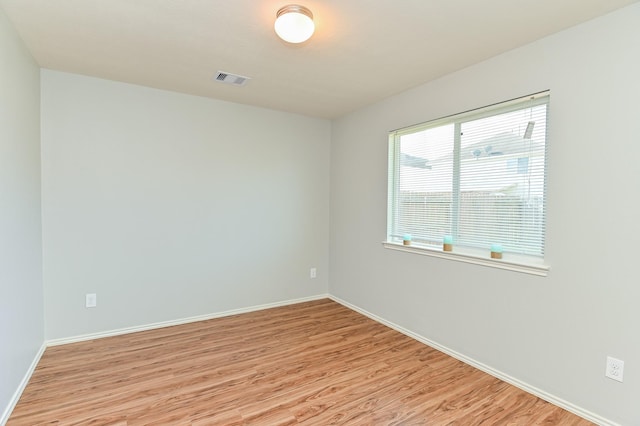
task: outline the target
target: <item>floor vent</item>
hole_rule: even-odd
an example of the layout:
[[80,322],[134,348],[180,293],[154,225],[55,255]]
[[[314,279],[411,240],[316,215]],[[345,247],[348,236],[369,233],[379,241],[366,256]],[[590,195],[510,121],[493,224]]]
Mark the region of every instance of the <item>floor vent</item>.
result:
[[229,84],[240,86],[244,86],[250,79],[249,77],[242,76],[222,71],[218,71],[213,78],[217,81]]

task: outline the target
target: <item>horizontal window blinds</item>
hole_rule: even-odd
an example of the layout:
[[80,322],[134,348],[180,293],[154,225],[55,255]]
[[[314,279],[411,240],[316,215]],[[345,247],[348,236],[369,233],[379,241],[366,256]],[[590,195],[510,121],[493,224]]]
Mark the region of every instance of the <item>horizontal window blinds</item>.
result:
[[545,175],[548,93],[543,93],[396,131],[390,134],[389,175],[388,241],[397,241],[408,233],[417,244],[441,246],[444,236],[451,236],[455,245],[485,248],[495,244],[501,245],[504,251],[542,257],[544,253],[545,209]]

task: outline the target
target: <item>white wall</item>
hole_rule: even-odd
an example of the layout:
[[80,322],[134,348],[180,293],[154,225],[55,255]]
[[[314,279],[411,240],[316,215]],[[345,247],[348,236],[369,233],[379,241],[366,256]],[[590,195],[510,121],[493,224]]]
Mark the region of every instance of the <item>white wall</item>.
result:
[[40,208],[40,117],[39,68],[23,45],[4,13],[0,9],[0,423],[7,414],[6,410],[35,357],[43,344],[43,309],[41,225]]
[[[331,155],[331,205],[330,292],[346,301],[497,370],[612,421],[640,425],[640,337],[640,285],[637,269],[640,228],[640,138],[637,126],[640,119],[640,3],[447,76],[334,121]],[[549,132],[547,262],[552,266],[549,276],[545,278],[383,249],[381,243],[386,236],[387,131],[546,89],[551,89]],[[605,359],[608,354],[626,361],[624,384],[604,378]]]
[[[55,339],[232,310],[324,294],[328,292],[329,192],[330,121],[47,70],[42,71],[43,260],[44,264],[46,339]],[[84,307],[86,293],[97,293],[98,306],[92,310]],[[309,267],[318,267],[318,279],[309,279]]]

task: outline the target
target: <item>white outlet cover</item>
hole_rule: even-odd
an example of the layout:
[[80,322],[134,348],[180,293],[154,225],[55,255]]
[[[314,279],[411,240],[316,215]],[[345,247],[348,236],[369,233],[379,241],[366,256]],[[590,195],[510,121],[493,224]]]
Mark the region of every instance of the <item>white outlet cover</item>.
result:
[[93,294],[86,294],[86,301],[85,305],[87,308],[96,307],[97,305],[97,297],[95,293]]
[[624,361],[608,356],[607,359],[605,375],[607,377],[620,382],[623,382]]

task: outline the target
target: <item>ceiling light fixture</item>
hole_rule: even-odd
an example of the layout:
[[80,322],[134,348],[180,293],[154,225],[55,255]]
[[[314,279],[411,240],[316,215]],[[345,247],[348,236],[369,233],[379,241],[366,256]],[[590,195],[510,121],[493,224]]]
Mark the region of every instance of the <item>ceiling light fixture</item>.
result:
[[301,43],[309,39],[314,32],[315,28],[312,12],[304,6],[291,4],[283,7],[279,9],[276,15],[275,27],[275,31],[280,38],[289,43]]

